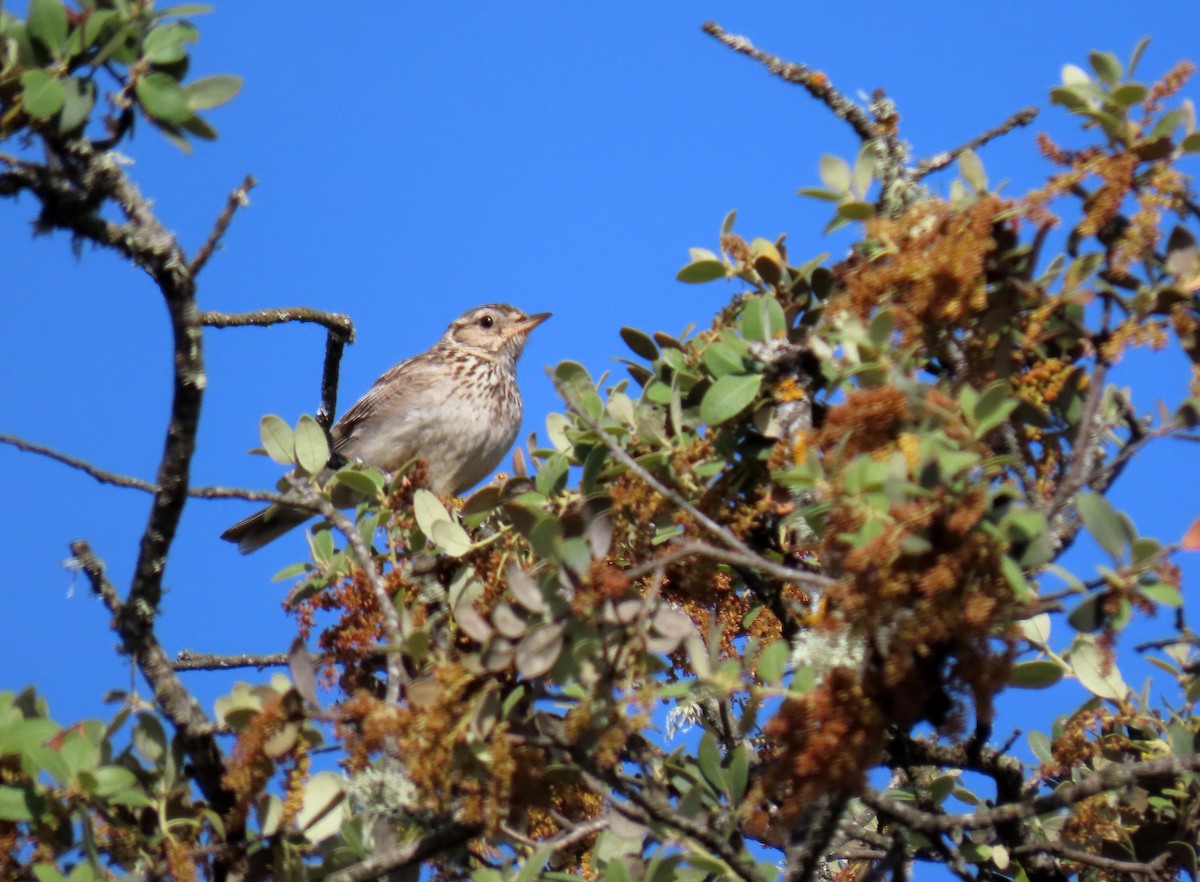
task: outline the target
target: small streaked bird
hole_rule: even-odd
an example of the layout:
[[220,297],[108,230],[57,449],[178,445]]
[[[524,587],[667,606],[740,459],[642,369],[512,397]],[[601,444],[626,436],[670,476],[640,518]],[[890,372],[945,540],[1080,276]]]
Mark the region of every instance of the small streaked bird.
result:
[[[360,461],[383,472],[392,472],[417,457],[426,463],[429,488],[438,495],[456,495],[473,486],[494,470],[514,443],[521,423],[523,407],[516,380],[516,364],[531,331],[551,316],[548,312],[528,315],[508,304],[489,304],[471,309],[454,321],[431,349],[392,366],[337,422],[330,431],[333,457]],[[313,516],[309,511],[271,506],[239,522],[223,533],[221,538],[236,543],[243,554],[251,553]]]

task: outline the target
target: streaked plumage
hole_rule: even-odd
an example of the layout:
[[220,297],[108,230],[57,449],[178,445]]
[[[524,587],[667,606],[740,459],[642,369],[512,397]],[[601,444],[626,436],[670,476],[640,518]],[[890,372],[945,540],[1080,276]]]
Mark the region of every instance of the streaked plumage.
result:
[[[477,483],[497,467],[516,439],[522,419],[522,402],[516,382],[516,364],[531,330],[549,317],[549,312],[529,316],[507,304],[491,304],[474,308],[456,319],[433,348],[393,366],[344,414],[331,430],[332,451],[349,460],[358,460],[388,473],[417,457],[425,461],[430,489],[439,494],[458,494]],[[237,543],[242,553],[251,552],[311,517],[301,509],[266,509],[238,523],[225,532],[221,538]]]

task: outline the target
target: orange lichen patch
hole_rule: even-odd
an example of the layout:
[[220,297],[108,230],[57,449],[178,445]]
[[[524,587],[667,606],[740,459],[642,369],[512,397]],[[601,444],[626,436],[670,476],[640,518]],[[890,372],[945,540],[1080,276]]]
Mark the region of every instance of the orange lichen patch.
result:
[[168,835],[164,842],[164,849],[166,861],[172,882],[193,882],[197,879],[196,870],[197,869],[195,856],[187,843]]
[[867,235],[885,246],[873,259],[853,258],[839,269],[842,290],[829,301],[830,312],[847,311],[865,322],[879,306],[888,305],[906,344],[922,339],[929,328],[963,327],[987,307],[986,258],[997,247],[993,232],[996,217],[1005,206],[997,197],[986,197],[963,211],[937,199],[920,202],[899,218],[875,218],[867,223]]

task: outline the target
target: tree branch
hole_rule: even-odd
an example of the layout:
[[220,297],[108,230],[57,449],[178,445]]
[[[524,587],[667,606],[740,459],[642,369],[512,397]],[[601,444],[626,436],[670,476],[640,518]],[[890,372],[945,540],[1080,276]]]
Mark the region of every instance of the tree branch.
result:
[[868,788],[859,798],[871,808],[917,832],[928,834],[938,834],[957,829],[968,830],[989,828],[1008,822],[1033,817],[1066,808],[1098,794],[1161,776],[1178,776],[1188,772],[1200,771],[1200,753],[1182,757],[1171,756],[1130,763],[1114,763],[1078,783],[1064,785],[1051,793],[1035,799],[993,807],[966,814],[935,814],[919,810]]
[[848,123],[862,141],[868,141],[880,136],[879,129],[864,109],[846,97],[831,84],[827,76],[802,64],[787,62],[776,56],[758,49],[745,37],[730,34],[714,21],[708,21],[702,27],[703,31],[735,51],[748,56],[764,65],[769,72],[790,83],[801,85],[815,98],[821,101],[838,117]]
[[323,366],[321,386],[321,400],[316,416],[318,422],[327,433],[332,425],[335,412],[341,359],[346,344],[354,341],[355,327],[347,315],[304,307],[285,307],[242,313],[203,312],[201,317],[204,326],[219,328],[254,326],[265,327],[289,322],[318,323],[327,329],[326,348]]
[[384,877],[387,873],[416,865],[437,854],[459,847],[481,832],[480,826],[458,823],[453,823],[417,839],[394,847],[380,854],[326,877],[325,882],[366,882]]
[[958,157],[969,150],[976,150],[991,141],[1019,127],[1028,126],[1036,117],[1039,110],[1035,107],[1027,107],[1015,113],[1002,123],[952,150],[939,153],[918,162],[912,169],[911,178],[915,183],[929,174],[942,169],[954,162]]
[[224,209],[218,217],[210,234],[191,262],[190,267],[190,275],[195,278],[208,262],[227,230],[237,209],[249,205],[248,192],[258,183],[252,175],[246,175],[242,184],[231,193]]

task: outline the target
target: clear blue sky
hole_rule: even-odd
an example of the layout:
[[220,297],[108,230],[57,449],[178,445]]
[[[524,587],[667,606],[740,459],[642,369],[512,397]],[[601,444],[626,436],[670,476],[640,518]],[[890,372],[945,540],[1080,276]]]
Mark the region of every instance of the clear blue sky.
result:
[[[235,72],[247,78],[241,97],[210,115],[223,137],[186,158],[146,128],[128,148],[133,176],[190,250],[202,242],[230,190],[250,171],[261,182],[199,282],[202,308],[233,311],[302,304],[350,313],[359,332],[343,363],[341,405],[348,406],[391,364],[428,346],[461,310],[496,299],[555,316],[533,335],[520,371],[530,432],[556,405],[544,367],[571,357],[600,374],[625,352],[617,333],[621,324],[678,332],[690,323],[706,324],[735,291],[728,285],[684,286],[673,279],[690,246],[714,247],[721,218],[736,207],[740,232],[772,238],[786,230],[793,257],[844,252],[846,240],[821,238],[829,207],[794,196],[795,188],[815,184],[821,153],[855,154],[855,137],[817,102],[700,33],[709,17],[771,52],[821,68],[849,95],[884,86],[895,99],[917,156],[953,147],[1029,104],[1044,108],[1036,124],[982,151],[989,175],[1017,194],[1038,183],[1048,170],[1032,143],[1038,129],[1077,144],[1076,122],[1046,100],[1064,62],[1085,64],[1088,49],[1109,49],[1124,58],[1141,35],[1154,36],[1141,72],[1152,78],[1195,51],[1200,11],[1185,3],[742,3],[387,3],[218,2],[216,14],[201,18],[192,74]],[[63,234],[30,239],[31,201],[0,201],[0,251],[5,309],[0,331],[0,428],[126,474],[153,479],[169,407],[170,349],[165,308],[148,280],[110,254],[87,249],[76,261]],[[38,683],[60,721],[107,713],[100,695],[131,683],[101,607],[62,565],[71,539],[87,538],[120,587],[127,586],[150,497],[106,486],[54,463],[1,446],[0,543],[8,624],[0,641],[0,689]],[[217,536],[251,508],[247,503],[191,501],[168,568],[159,634],[168,651],[273,652],[286,649],[294,628],[279,606],[287,587],[268,578],[305,553],[299,533],[247,559]],[[245,452],[256,445],[258,416],[271,411],[291,420],[316,408],[324,336],[312,326],[206,331],[208,390],[193,475],[195,483],[270,488],[279,468]],[[1163,446],[1128,470],[1115,496],[1145,531],[1175,542],[1200,510],[1200,478],[1179,444]],[[1176,353],[1160,361],[1135,359],[1123,369],[1144,408],[1157,396],[1176,401],[1186,373]],[[207,706],[234,678],[198,672],[186,675]],[[1194,585],[1200,566],[1184,559]]]

